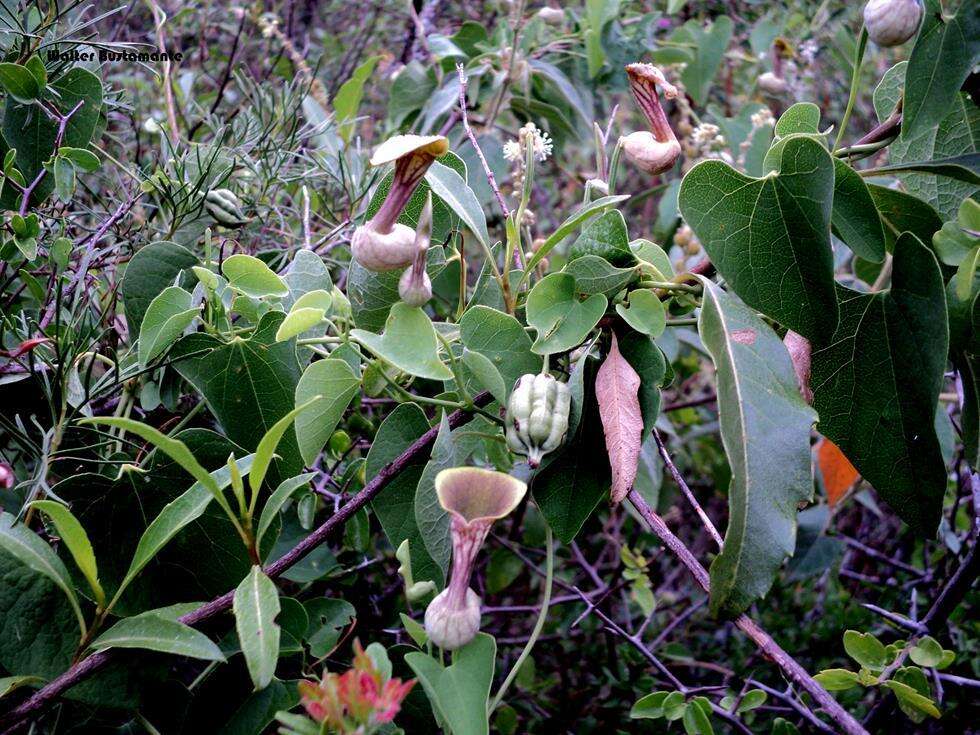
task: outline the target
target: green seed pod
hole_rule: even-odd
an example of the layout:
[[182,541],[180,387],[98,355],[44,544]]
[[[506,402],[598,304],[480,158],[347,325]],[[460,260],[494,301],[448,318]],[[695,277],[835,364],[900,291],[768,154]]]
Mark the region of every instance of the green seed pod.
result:
[[235,228],[243,226],[249,222],[241,210],[241,202],[234,193],[227,189],[212,189],[206,194],[204,206],[207,212],[220,224],[230,228]]
[[569,386],[547,374],[524,374],[517,382],[508,401],[506,423],[506,438],[508,447],[515,453],[527,456],[530,467],[537,467],[544,455],[560,446],[568,429],[571,398]]

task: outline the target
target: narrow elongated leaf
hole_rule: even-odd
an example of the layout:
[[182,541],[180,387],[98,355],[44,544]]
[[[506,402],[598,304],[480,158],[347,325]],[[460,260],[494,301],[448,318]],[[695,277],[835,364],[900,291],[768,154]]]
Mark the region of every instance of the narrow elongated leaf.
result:
[[252,467],[249,473],[249,485],[253,494],[258,493],[273,458],[275,450],[287,429],[291,426],[295,418],[322,398],[322,395],[315,395],[305,400],[273,425],[261,439],[255,452]]
[[311,466],[337,426],[360,385],[360,379],[345,361],[334,358],[315,361],[307,367],[296,386],[295,395],[296,405],[301,405],[316,396],[321,396],[308,410],[297,416],[295,421],[297,440],[304,463]]
[[31,569],[44,575],[57,585],[65,594],[75,614],[83,635],[86,629],[85,623],[69,572],[57,554],[38,536],[25,526],[17,522],[12,514],[0,511],[0,548],[13,556],[20,562]]
[[10,693],[23,686],[38,686],[44,683],[45,679],[42,677],[26,675],[17,675],[19,676],[0,677],[0,698],[2,698]]
[[170,617],[152,611],[120,620],[96,639],[91,646],[96,651],[112,648],[145,649],[210,661],[224,661],[225,657],[220,648],[204,634]]
[[[220,496],[223,489],[231,483],[230,469],[226,466],[211,473],[207,484],[198,481],[185,492],[164,507],[160,513],[147,527],[138,543],[128,570],[116,592],[116,598],[132,580],[180,530],[201,516],[215,497],[215,492]],[[240,473],[249,472],[254,457],[250,455],[235,461]],[[215,491],[206,485],[212,485]]]
[[860,171],[862,176],[876,176],[890,173],[913,172],[928,173],[955,179],[962,182],[980,186],[980,153],[969,153],[964,155],[943,159],[924,161],[913,161],[872,168]]
[[872,294],[861,293],[837,286],[842,321],[832,339],[813,345],[811,384],[822,433],[834,442],[880,495],[917,533],[931,537],[939,523],[947,475],[933,421],[946,363],[948,332],[944,285],[935,256],[913,235],[905,232],[895,244],[891,290]]
[[490,237],[487,229],[486,218],[478,199],[463,177],[453,169],[436,161],[432,163],[425,177],[433,193],[442,199],[460,218],[467,227],[485,247],[490,248]]
[[275,519],[284,503],[290,498],[295,491],[315,477],[316,473],[305,473],[282,481],[275,491],[271,494],[263,507],[256,530],[256,546],[261,548],[261,540]]
[[97,562],[91,543],[86,532],[77,519],[65,505],[51,500],[39,500],[31,504],[48,516],[55,527],[59,536],[71,554],[76,564],[88,583],[98,604],[104,606],[105,602],[105,594],[99,581]]
[[710,567],[710,606],[713,614],[729,616],[740,613],[768,591],[783,559],[792,554],[795,546],[797,505],[811,497],[813,488],[809,436],[817,415],[802,399],[788,351],[772,329],[751,310],[708,280],[703,278],[704,300],[698,328],[704,345],[712,355],[717,372],[721,437],[733,473],[729,491],[729,519],[722,550]]
[[700,239],[712,262],[742,301],[809,339],[832,335],[838,320],[830,239],[830,224],[834,192],[834,162],[821,144],[807,137],[792,137],[783,142],[779,173],[756,179],[743,174],[719,160],[700,162],[684,177],[679,198],[681,213]]
[[321,308],[306,307],[294,308],[289,312],[277,331],[275,338],[277,342],[285,341],[297,336],[321,323],[325,315],[325,310]]
[[142,366],[146,366],[174,342],[193,321],[199,312],[199,308],[192,308],[192,295],[180,287],[172,286],[159,293],[150,304],[142,321],[139,334],[139,361]]
[[337,119],[340,124],[339,133],[345,142],[349,142],[354,129],[353,119],[356,115],[362,99],[364,84],[370,77],[381,56],[372,56],[358,66],[351,75],[338,90],[331,103]]
[[260,690],[268,686],[274,676],[279,654],[280,626],[274,622],[280,611],[278,589],[257,564],[235,591],[233,605],[237,633],[250,675],[256,690]]
[[617,340],[613,333],[609,352],[596,376],[595,391],[604,432],[606,448],[612,472],[611,499],[613,503],[620,503],[629,492],[635,480],[643,430],[643,424],[638,395],[640,377],[619,351]]

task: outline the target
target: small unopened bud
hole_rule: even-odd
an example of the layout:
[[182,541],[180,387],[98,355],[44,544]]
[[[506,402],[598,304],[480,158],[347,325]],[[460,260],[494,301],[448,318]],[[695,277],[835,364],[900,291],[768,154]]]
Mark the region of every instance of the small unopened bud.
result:
[[549,25],[561,25],[564,20],[564,12],[560,9],[546,6],[538,10],[537,15],[543,22]]
[[619,140],[625,154],[637,166],[648,173],[657,174],[669,170],[680,156],[681,148],[662,108],[657,87],[661,87],[666,98],[673,99],[679,95],[677,88],[670,84],[658,68],[649,64],[633,63],[626,67],[632,93],[637,104],[647,118],[652,131],[640,131],[629,134]]
[[428,247],[430,242],[431,212],[431,197],[429,197],[420,217],[414,240],[415,254],[412,266],[403,273],[399,281],[399,295],[402,301],[410,306],[421,307],[432,298],[432,285],[426,270],[426,259]]
[[448,650],[453,650],[469,643],[480,629],[481,614],[480,609],[481,601],[478,595],[471,589],[467,588],[465,594],[458,603],[454,604],[447,588],[434,598],[427,608],[424,617],[425,630],[429,638],[435,645]]
[[870,39],[879,46],[890,47],[903,44],[912,38],[918,30],[923,14],[923,8],[918,0],[869,0],[864,9],[864,21]]
[[788,84],[784,78],[776,75],[772,72],[766,72],[758,77],[757,84],[760,90],[764,93],[770,96],[777,97],[785,94],[788,88]]

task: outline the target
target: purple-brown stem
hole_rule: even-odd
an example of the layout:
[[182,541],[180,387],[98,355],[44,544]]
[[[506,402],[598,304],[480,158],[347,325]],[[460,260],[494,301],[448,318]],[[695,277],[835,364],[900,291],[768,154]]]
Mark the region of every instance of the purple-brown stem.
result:
[[[67,124],[70,119],[84,104],[84,100],[80,100],[66,115],[61,115],[56,113],[52,113],[42,106],[45,112],[56,119],[58,123],[58,128],[53,147],[55,152],[60,148],[66,131]],[[27,186],[22,189],[22,196],[19,208],[19,213],[22,217],[26,214],[30,198],[33,192],[43,179],[47,173],[47,169],[42,166],[34,180]]]

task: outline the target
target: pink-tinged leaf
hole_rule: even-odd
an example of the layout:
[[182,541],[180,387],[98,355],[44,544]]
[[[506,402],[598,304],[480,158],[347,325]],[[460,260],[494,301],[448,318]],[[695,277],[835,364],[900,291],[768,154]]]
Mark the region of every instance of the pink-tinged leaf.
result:
[[640,385],[640,377],[620,353],[615,335],[613,335],[609,353],[596,375],[595,389],[612,473],[611,499],[614,504],[622,501],[629,492],[636,477],[643,425],[638,393]]
[[807,403],[811,405],[813,398],[813,393],[810,387],[811,363],[811,355],[812,349],[809,340],[789,329],[784,337],[783,341],[790,355],[799,388],[802,396]]

